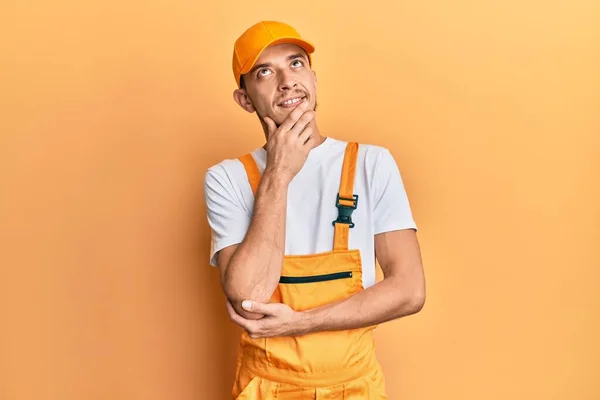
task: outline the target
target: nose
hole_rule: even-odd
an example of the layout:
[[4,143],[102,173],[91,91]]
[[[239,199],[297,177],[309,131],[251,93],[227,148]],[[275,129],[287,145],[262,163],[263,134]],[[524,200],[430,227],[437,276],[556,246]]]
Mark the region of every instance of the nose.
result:
[[291,73],[286,71],[284,71],[280,73],[280,78],[278,87],[279,91],[288,91],[294,89],[297,85],[297,84],[293,78]]

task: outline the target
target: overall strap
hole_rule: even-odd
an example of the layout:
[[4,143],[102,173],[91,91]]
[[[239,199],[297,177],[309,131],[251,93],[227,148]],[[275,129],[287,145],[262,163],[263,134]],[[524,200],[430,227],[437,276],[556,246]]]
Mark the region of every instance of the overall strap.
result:
[[256,198],[256,195],[261,178],[261,174],[257,165],[251,153],[250,153],[238,158],[243,165],[246,171],[246,173],[254,195]]
[[336,200],[336,206],[338,209],[338,218],[332,222],[335,228],[334,233],[334,250],[347,250],[349,245],[349,229],[354,227],[351,217],[352,213],[357,207],[358,199],[358,195],[353,193],[356,170],[356,166],[358,151],[358,143],[354,142],[349,142],[345,151],[341,175],[339,191]]
[[[336,206],[338,209],[338,218],[331,223],[335,226],[334,235],[334,250],[347,250],[349,243],[349,229],[355,227],[351,219],[352,212],[357,208],[358,199],[358,195],[353,194],[354,184],[356,172],[356,164],[358,152],[358,143],[354,142],[349,142],[346,147],[340,180],[339,191],[336,198]],[[257,165],[251,153],[238,158],[243,165],[253,192],[255,197],[261,179],[261,175]]]

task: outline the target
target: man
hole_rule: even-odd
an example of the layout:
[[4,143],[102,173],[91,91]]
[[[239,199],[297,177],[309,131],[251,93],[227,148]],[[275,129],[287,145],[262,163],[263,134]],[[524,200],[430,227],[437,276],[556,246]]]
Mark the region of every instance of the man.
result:
[[[237,86],[232,96],[242,109],[257,114],[266,136],[266,145],[238,158],[225,160],[207,169],[205,185],[208,219],[212,232],[210,263],[219,268],[230,318],[244,329],[241,339],[233,395],[233,399],[386,399],[384,377],[375,355],[372,332],[376,325],[418,312],[425,300],[425,283],[415,225],[398,167],[387,149],[373,145],[350,143],[321,134],[316,119],[317,79],[312,67],[312,57],[315,47],[290,26],[279,22],[265,21],[249,27],[234,44],[233,71]],[[383,270],[384,279],[376,284],[376,259]]]

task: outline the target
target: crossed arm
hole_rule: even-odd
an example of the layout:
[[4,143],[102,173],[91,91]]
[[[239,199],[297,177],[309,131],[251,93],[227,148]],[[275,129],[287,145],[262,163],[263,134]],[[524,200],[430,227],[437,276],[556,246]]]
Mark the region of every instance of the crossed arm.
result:
[[416,313],[423,307],[425,299],[425,284],[418,241],[414,229],[387,232],[375,236],[375,251],[384,275],[384,279],[370,287],[344,300],[301,313],[299,317],[300,333],[307,333],[328,330],[341,330],[357,328],[378,324]]
[[[416,233],[413,229],[403,229],[377,234],[375,238],[375,255],[383,271],[384,280],[344,300],[310,310],[298,312],[283,304],[269,302],[279,282],[283,261],[285,245],[287,194],[290,178],[275,167],[265,169],[257,190],[252,217],[245,238],[241,243],[221,249],[216,255],[223,288],[228,301],[227,306],[231,319],[255,337],[295,335],[328,330],[343,330],[373,325],[416,313],[422,308],[425,298],[425,283],[420,251]],[[399,175],[390,171],[388,179],[394,179],[399,183]],[[388,168],[392,168],[391,157],[387,157]]]
[[[384,274],[384,279],[372,286],[346,299],[310,310],[299,312],[293,310],[284,304],[270,303],[264,298],[259,300],[250,298],[245,299],[242,309],[254,316],[260,314],[259,318],[245,318],[228,302],[228,308],[231,319],[248,331],[251,337],[265,337],[298,335],[321,331],[344,330],[374,325],[416,313],[423,307],[425,299],[425,282],[419,245],[415,231],[410,229],[382,233],[375,236],[375,254]],[[225,254],[235,252],[235,246],[225,249]]]
[[257,190],[252,219],[244,240],[239,244],[227,247],[219,251],[216,255],[216,259],[221,275],[221,281],[223,289],[228,300],[228,306],[232,312],[247,320],[256,320],[265,317],[264,313],[252,311],[242,308],[242,302],[249,299],[259,302],[268,303],[279,282],[284,255],[287,199],[287,186],[289,182],[284,179],[275,171],[266,169]]

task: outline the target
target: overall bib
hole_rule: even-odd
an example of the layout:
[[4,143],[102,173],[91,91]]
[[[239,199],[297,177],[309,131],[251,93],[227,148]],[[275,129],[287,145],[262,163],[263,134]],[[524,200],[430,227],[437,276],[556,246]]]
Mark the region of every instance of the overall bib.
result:
[[[372,331],[375,326],[365,328],[337,331],[318,332],[294,337],[281,337],[253,339],[243,330],[239,347],[235,380],[232,392],[233,398],[238,400],[305,399],[386,400],[384,377],[375,355]],[[339,191],[335,205],[338,209],[338,218],[332,223],[334,231],[333,249],[324,253],[284,256],[280,282],[270,301],[284,303],[297,311],[302,311],[345,299],[363,289],[361,255],[359,249],[348,249],[349,230],[354,226],[351,219],[352,211],[357,208],[358,197],[353,192],[358,143],[349,143],[345,150]],[[239,159],[244,166],[251,186],[255,195],[261,178],[259,170],[252,156],[247,154]]]

